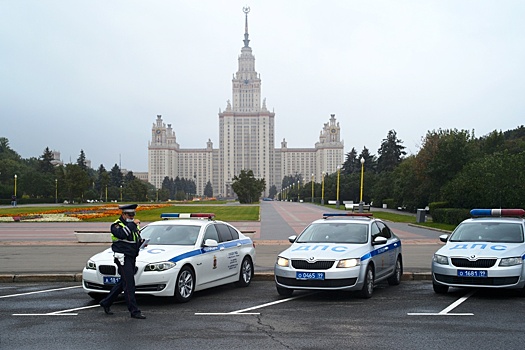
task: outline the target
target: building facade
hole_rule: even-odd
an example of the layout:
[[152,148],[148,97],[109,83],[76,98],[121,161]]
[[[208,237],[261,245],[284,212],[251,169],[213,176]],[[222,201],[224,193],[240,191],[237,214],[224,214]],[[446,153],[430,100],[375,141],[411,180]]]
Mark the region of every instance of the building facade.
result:
[[261,98],[261,79],[255,68],[255,58],[249,45],[248,22],[249,8],[244,8],[245,22],[244,45],[238,58],[238,69],[232,80],[232,101],[228,100],[224,111],[219,111],[219,147],[214,149],[210,138],[203,149],[182,149],[176,141],[176,135],[170,124],[165,124],[161,115],[157,115],[151,131],[151,140],[148,145],[148,181],[157,188],[161,188],[164,177],[194,179],[198,195],[202,195],[208,180],[212,184],[214,196],[230,198],[234,196],[231,186],[233,177],[240,174],[241,170],[252,170],[256,178],[265,178],[267,187],[264,194],[266,197],[272,185],[280,192],[282,179],[286,176],[299,175],[305,183],[311,181],[312,175],[315,182],[319,182],[323,173],[334,173],[344,160],[344,143],[340,138],[340,127],[333,113],[321,131],[319,139],[313,148],[289,148],[284,138],[280,148],[275,148],[275,113],[268,110],[265,99]]

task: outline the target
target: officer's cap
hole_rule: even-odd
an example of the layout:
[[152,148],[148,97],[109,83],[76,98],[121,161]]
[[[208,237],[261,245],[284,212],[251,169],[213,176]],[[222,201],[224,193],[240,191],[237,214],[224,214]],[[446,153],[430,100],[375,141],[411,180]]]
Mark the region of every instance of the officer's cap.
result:
[[138,204],[127,204],[125,205],[119,205],[119,209],[121,209],[123,213],[135,213],[135,210],[138,206]]

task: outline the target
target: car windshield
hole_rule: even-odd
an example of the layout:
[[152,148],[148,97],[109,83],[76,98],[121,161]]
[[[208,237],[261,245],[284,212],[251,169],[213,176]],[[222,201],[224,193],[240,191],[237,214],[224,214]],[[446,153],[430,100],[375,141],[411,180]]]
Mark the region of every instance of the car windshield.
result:
[[518,243],[524,243],[524,235],[522,225],[518,223],[479,222],[473,222],[471,223],[463,223],[458,226],[450,238],[450,241],[455,242],[495,242]]
[[150,239],[149,244],[152,245],[195,245],[200,231],[200,226],[190,225],[150,225],[141,230],[141,237],[145,239]]
[[319,223],[308,226],[298,238],[295,242],[302,243],[314,242],[323,243],[344,243],[363,244],[368,241],[368,224],[352,223],[333,223]]

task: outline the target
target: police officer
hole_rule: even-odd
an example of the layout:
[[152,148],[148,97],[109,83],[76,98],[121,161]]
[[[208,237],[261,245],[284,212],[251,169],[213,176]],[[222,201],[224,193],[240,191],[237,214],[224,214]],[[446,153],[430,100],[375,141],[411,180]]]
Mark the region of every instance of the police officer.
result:
[[121,277],[119,282],[113,287],[108,295],[99,303],[103,308],[105,313],[109,315],[114,314],[109,310],[112,304],[123,291],[124,297],[132,318],[143,319],[147,318],[139,310],[135,297],[135,281],[134,277],[136,268],[136,258],[138,255],[140,247],[143,241],[140,236],[139,227],[140,221],[135,218],[135,210],[138,204],[130,204],[128,205],[121,205],[118,207],[122,210],[122,214],[111,226],[112,242],[112,249],[114,253],[114,261],[118,267],[118,271]]

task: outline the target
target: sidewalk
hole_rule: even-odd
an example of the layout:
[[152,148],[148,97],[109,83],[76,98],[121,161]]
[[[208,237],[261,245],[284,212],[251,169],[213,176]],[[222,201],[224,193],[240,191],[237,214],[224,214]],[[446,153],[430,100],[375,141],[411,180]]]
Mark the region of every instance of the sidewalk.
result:
[[[109,247],[109,243],[94,243],[54,242],[4,242],[0,244],[0,283],[9,282],[28,282],[81,281],[81,274],[87,260],[93,255]],[[430,260],[434,252],[441,246],[437,244],[430,244],[413,241],[403,242],[404,272],[404,280],[430,279]],[[255,279],[273,279],[273,268],[278,254],[291,244],[285,240],[254,240],[256,249]]]

